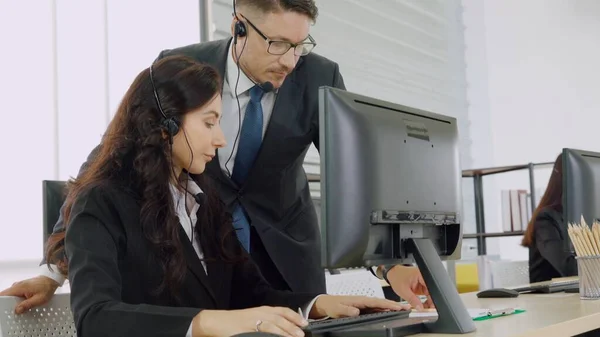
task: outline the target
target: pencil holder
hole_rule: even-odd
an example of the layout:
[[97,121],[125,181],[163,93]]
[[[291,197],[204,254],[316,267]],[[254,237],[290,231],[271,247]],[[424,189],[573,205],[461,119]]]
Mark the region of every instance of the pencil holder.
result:
[[591,256],[580,256],[576,257],[578,267],[580,299],[600,299],[600,255],[593,255]]

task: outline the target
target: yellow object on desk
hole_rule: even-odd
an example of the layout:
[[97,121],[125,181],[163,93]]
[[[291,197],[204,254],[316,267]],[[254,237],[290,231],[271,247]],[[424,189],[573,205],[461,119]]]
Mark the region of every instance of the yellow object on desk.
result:
[[456,286],[459,293],[463,293],[474,292],[479,290],[479,283],[477,263],[462,263],[458,262],[455,266],[456,266]]
[[[456,263],[456,283],[457,289],[459,293],[465,293],[479,291],[479,287],[478,270],[476,263],[462,263],[458,262],[460,263]],[[390,285],[384,280],[380,280],[381,287],[386,287]]]

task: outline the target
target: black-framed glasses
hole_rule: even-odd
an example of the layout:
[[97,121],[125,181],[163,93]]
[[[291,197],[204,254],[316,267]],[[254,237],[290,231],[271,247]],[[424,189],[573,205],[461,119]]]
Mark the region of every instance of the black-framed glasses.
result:
[[307,39],[302,42],[296,44],[287,41],[275,40],[270,39],[251,22],[247,18],[242,15],[238,13],[238,15],[242,16],[251,27],[265,40],[268,44],[267,52],[274,55],[281,55],[285,54],[292,48],[294,48],[294,56],[304,56],[309,54],[313,50],[316,45],[316,42],[310,34],[309,34]]

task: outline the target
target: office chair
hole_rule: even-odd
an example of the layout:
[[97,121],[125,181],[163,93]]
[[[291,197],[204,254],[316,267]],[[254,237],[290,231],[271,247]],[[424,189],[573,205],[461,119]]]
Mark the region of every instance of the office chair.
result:
[[43,192],[43,244],[47,241],[48,237],[52,234],[54,226],[59,218],[61,208],[66,198],[66,181],[59,181],[45,180],[42,182]]
[[51,336],[76,337],[77,335],[74,322],[70,308],[69,294],[55,294],[49,302],[41,306],[31,309],[24,313],[19,315],[14,315],[14,309],[19,302],[23,301],[22,298],[7,296],[0,296],[0,336],[26,337],[39,336]]
[[[14,309],[23,299],[18,297],[6,296],[0,296],[0,337],[5,336],[23,337],[28,336],[53,336],[76,337],[77,335],[70,307],[70,293],[56,293],[49,302],[41,306],[31,309],[20,315],[14,315]],[[44,244],[52,232],[60,214],[60,209],[66,198],[66,182],[44,180],[42,184],[43,188],[43,222]]]

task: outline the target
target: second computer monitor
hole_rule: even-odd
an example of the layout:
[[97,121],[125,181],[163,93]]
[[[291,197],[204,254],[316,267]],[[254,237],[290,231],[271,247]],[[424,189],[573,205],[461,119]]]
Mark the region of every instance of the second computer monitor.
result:
[[[565,227],[563,225],[563,237],[568,237],[566,225],[570,223],[580,223],[582,215],[588,225],[590,225],[595,221],[600,219],[600,153],[573,149],[565,148],[562,155],[563,167],[563,214]],[[565,244],[565,249],[572,252],[573,248],[569,240],[564,240]]]
[[459,161],[459,142],[456,118],[449,117],[375,99],[333,88],[323,87],[320,91],[320,142],[321,164],[321,229],[323,244],[323,267],[340,268],[413,261],[404,242],[407,238],[429,238],[433,243],[441,259],[460,259],[461,239],[461,171]]

